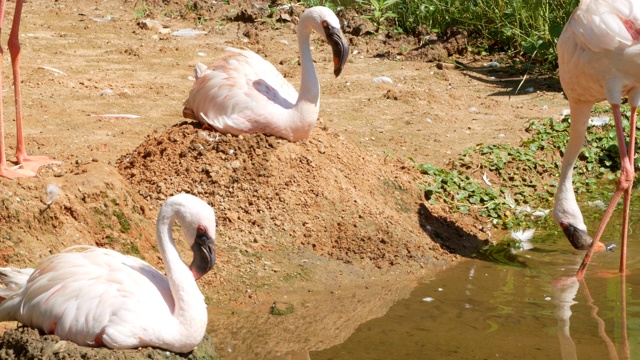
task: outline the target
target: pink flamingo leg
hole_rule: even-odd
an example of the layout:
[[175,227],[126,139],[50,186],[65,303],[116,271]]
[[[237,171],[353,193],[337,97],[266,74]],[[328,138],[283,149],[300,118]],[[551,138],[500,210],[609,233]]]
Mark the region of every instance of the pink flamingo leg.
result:
[[623,210],[623,228],[621,249],[620,270],[622,274],[626,274],[626,263],[629,217],[630,209],[631,193],[635,176],[635,164],[634,160],[635,154],[635,141],[636,133],[637,111],[637,107],[631,107],[630,130],[629,146],[628,155],[628,166],[629,171],[626,175],[628,178],[628,186],[625,191],[624,205]]
[[621,238],[621,249],[620,272],[623,273],[626,271],[626,259],[629,209],[632,185],[635,177],[634,166],[635,140],[635,134],[637,107],[632,107],[631,111],[630,130],[630,139],[629,152],[627,149],[622,122],[621,113],[619,104],[613,104],[612,108],[615,121],[617,138],[618,142],[621,161],[621,174],[615,191],[594,238],[592,245],[585,256],[577,272],[576,276],[579,280],[583,278],[594,251],[600,248],[600,239],[612,214],[618,202],[624,193],[623,222],[623,226]]
[[[8,44],[13,71],[13,76],[15,95],[17,143],[16,148],[16,157],[18,163],[22,169],[11,169],[7,167],[4,143],[4,134],[3,119],[0,113],[0,134],[2,138],[0,145],[3,148],[0,151],[0,176],[10,178],[36,176],[37,171],[40,166],[59,162],[43,156],[27,156],[23,132],[20,81],[20,57],[19,28],[23,4],[23,0],[16,0],[15,11]],[[0,0],[0,27],[2,26],[4,15],[6,0]],[[2,51],[0,47],[0,55],[2,55]]]
[[[19,177],[35,176],[35,173],[22,169],[13,169],[8,167],[6,157],[4,138],[5,135],[4,130],[4,123],[2,103],[2,93],[0,90],[0,177],[12,179]],[[0,33],[2,28],[4,17],[4,9],[5,11],[6,0],[0,0]],[[3,49],[0,45],[0,87],[1,89]]]

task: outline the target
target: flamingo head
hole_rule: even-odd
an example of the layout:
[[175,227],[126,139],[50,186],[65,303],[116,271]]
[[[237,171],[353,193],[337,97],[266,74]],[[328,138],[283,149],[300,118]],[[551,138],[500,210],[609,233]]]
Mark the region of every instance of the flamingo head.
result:
[[210,234],[206,226],[200,224],[197,228],[194,242],[191,245],[191,249],[193,253],[193,260],[189,267],[193,274],[196,280],[205,274],[213,268],[216,260],[215,247],[215,235]]
[[215,250],[216,226],[215,214],[213,209],[204,201],[192,195],[183,193],[172,196],[163,206],[163,208],[167,207],[174,214],[170,222],[177,219],[181,226],[185,237],[186,238],[193,253],[193,259],[189,267],[196,280],[212,269],[216,260]]
[[334,72],[335,77],[339,76],[347,61],[349,52],[349,44],[342,31],[340,26],[340,22],[338,18],[332,10],[323,6],[317,6],[306,10],[303,16],[312,19],[310,22],[311,27],[323,37],[328,42],[332,49],[333,54]]
[[348,42],[344,36],[339,26],[333,26],[327,21],[323,19],[322,24],[326,38],[332,49],[334,66],[334,75],[338,77],[345,65],[348,58],[349,50]]
[[587,250],[591,247],[593,240],[588,234],[586,230],[577,227],[567,222],[559,222],[560,225],[565,235],[571,244],[575,249],[582,250]]

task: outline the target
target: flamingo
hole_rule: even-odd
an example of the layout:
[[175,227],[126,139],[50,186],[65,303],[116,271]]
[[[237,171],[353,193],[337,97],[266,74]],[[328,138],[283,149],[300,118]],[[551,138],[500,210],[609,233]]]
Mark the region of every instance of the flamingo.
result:
[[[13,71],[13,80],[15,97],[17,142],[16,149],[16,155],[18,166],[13,168],[8,167],[5,150],[4,137],[4,123],[2,107],[2,93],[0,90],[0,177],[12,179],[23,177],[32,177],[37,175],[37,171],[40,166],[61,162],[52,160],[44,156],[27,156],[23,133],[22,122],[21,91],[20,88],[20,57],[19,28],[23,4],[23,0],[16,0],[13,21],[9,38],[8,45]],[[0,31],[3,24],[6,0],[0,0]],[[3,54],[2,46],[0,48],[0,89],[1,87],[1,65]]]
[[[634,180],[634,156],[637,107],[640,103],[640,33],[640,7],[640,2],[631,0],[581,0],[565,26],[557,45],[560,78],[563,89],[569,101],[571,116],[570,137],[563,159],[559,184],[555,200],[553,215],[562,228],[565,235],[576,249],[588,250],[576,274],[578,280],[583,277],[594,251],[604,249],[600,239],[617,203],[624,193],[620,269],[621,274],[626,271],[626,260],[629,208],[632,185]],[[610,103],[614,117],[621,163],[621,173],[615,191],[593,240],[589,236],[572,187],[572,175],[573,167],[583,145],[591,109],[595,103],[605,99]],[[622,122],[620,106],[623,94],[627,96],[631,110],[629,144],[627,149]]]
[[[88,246],[75,246],[45,259],[33,269],[0,268],[0,277],[7,286],[1,293],[0,321],[16,320],[27,326],[39,329],[84,346],[106,346],[115,350],[150,346],[181,353],[192,351],[204,336],[207,323],[207,309],[204,298],[195,281],[211,269],[215,262],[215,215],[213,209],[197,197],[186,194],[179,194],[167,199],[159,213],[156,227],[159,251],[166,268],[167,277],[142,260],[110,250]],[[179,222],[194,254],[192,263],[189,267],[181,260],[172,236],[172,225],[175,220]]]
[[259,132],[284,138],[290,141],[297,141],[308,138],[317,120],[319,112],[320,87],[309,46],[311,30],[315,30],[331,45],[333,53],[334,75],[339,76],[347,60],[349,49],[347,42],[340,28],[339,20],[331,10],[325,7],[319,6],[307,9],[300,18],[297,35],[301,67],[300,93],[281,75],[273,65],[250,50],[227,47],[225,56],[207,68],[203,63],[197,63],[195,69],[196,81],[184,105],[183,116],[201,122],[204,126],[213,128],[222,133],[236,135]]

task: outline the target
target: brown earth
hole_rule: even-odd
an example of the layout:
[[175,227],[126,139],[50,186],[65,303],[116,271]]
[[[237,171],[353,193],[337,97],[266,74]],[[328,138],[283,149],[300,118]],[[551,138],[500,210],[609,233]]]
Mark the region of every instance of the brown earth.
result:
[[[154,224],[158,208],[170,194],[190,192],[211,203],[218,217],[218,264],[200,283],[210,308],[210,332],[213,344],[227,357],[263,357],[317,350],[343,341],[360,323],[383,314],[395,300],[407,296],[415,282],[473,253],[485,243],[488,229],[474,220],[426,203],[419,188],[421,177],[412,166],[427,161],[443,167],[466,147],[479,143],[519,143],[528,120],[559,115],[566,106],[556,78],[529,78],[516,95],[521,76],[508,67],[488,68],[485,63],[503,58],[481,58],[466,54],[466,34],[454,29],[441,39],[377,36],[372,26],[353,13],[341,13],[353,53],[341,77],[332,77],[330,49],[316,38],[314,56],[322,88],[320,120],[310,139],[294,143],[259,134],[236,137],[215,134],[181,118],[182,104],[191,86],[192,69],[197,61],[209,62],[221,55],[225,46],[246,46],[269,60],[297,87],[299,79],[294,23],[302,9],[296,6],[269,17],[258,7],[246,5],[207,5],[188,13],[178,1],[169,6],[147,4],[148,16],[172,31],[196,26],[196,16],[209,17],[199,28],[208,34],[181,38],[138,21],[133,2],[112,1],[53,2],[36,0],[25,3],[22,27],[22,88],[27,150],[32,154],[49,156],[64,163],[40,169],[39,178],[0,180],[0,266],[34,266],[39,259],[72,245],[85,244],[107,247],[140,257],[158,267],[162,267],[155,245]],[[5,60],[3,87],[8,160],[14,161],[15,137],[11,73]],[[274,300],[295,306],[294,314],[278,317],[267,314]],[[47,187],[54,184],[62,191],[48,206]],[[140,119],[94,117],[101,114],[139,114]],[[438,67],[433,61],[452,63],[455,58],[463,68]],[[388,76],[393,83],[373,83],[378,76]],[[9,23],[14,5],[10,2],[7,14]],[[65,344],[66,354],[76,354]]]

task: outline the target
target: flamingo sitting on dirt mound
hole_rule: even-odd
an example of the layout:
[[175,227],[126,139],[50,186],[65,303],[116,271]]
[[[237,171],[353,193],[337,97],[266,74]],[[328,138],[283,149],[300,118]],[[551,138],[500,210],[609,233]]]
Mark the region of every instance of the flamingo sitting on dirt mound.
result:
[[325,7],[317,6],[306,10],[300,18],[297,32],[301,67],[300,93],[281,75],[273,65],[252,51],[226,47],[227,54],[208,68],[199,62],[195,67],[196,81],[184,105],[183,117],[196,120],[221,132],[236,135],[259,132],[284,138],[292,141],[296,141],[308,138],[318,118],[319,110],[320,87],[310,50],[310,39],[311,29],[317,32],[332,46],[335,77],[339,76],[347,60],[349,48],[340,28],[339,20],[331,10]]
[[[0,91],[0,177],[12,179],[20,177],[29,177],[36,176],[39,167],[45,165],[59,162],[55,161],[43,156],[27,156],[23,134],[22,123],[21,93],[20,88],[20,66],[19,62],[20,58],[19,29],[23,4],[23,0],[16,0],[13,22],[11,29],[8,45],[12,62],[15,98],[17,143],[16,148],[17,168],[9,168],[7,164],[4,140],[4,123],[2,107],[2,91]],[[0,0],[0,31],[3,24],[6,0]],[[0,71],[3,51],[0,46]],[[0,72],[0,89],[1,87],[1,70]]]
[[[570,139],[563,158],[559,187],[557,192],[553,214],[571,243],[577,249],[589,249],[575,276],[582,278],[594,251],[604,248],[599,240],[620,198],[624,195],[620,272],[626,272],[626,254],[630,197],[635,174],[634,169],[635,136],[637,108],[640,102],[640,1],[630,0],[581,0],[579,5],[573,12],[558,41],[559,74],[563,89],[569,101],[571,114]],[[608,100],[611,105],[615,122],[621,162],[621,173],[616,189],[593,240],[588,235],[572,186],[572,171],[585,139],[591,109],[595,103],[604,99]],[[631,111],[629,149],[627,147],[622,123],[620,106],[623,94],[627,96]]]
[[[141,259],[124,255],[112,250],[86,246],[77,246],[45,259],[33,269],[0,268],[0,277],[7,287],[1,290],[0,321],[16,320],[27,326],[37,328],[84,346],[105,346],[116,349],[134,348],[150,346],[181,353],[192,351],[204,336],[207,323],[207,306],[195,280],[213,268],[215,261],[215,215],[213,209],[200,199],[189,194],[179,194],[168,199],[160,210],[156,226],[159,251],[165,265],[167,277]],[[175,220],[179,222],[194,254],[192,263],[189,267],[181,260],[172,236],[172,225]]]

